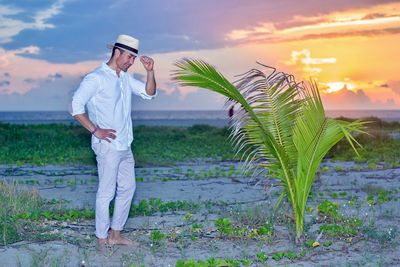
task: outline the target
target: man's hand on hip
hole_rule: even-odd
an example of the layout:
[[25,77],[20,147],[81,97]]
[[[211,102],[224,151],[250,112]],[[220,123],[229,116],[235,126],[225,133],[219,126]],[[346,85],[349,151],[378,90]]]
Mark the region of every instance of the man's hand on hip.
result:
[[116,131],[112,129],[106,129],[96,128],[96,129],[93,134],[93,135],[102,140],[105,140],[110,143],[111,141],[108,139],[115,139],[116,137],[115,133]]

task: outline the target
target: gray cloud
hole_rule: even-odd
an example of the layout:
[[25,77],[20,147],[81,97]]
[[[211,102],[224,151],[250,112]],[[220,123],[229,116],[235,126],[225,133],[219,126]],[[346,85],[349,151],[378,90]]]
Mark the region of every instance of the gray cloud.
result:
[[[49,15],[41,16],[42,21],[41,25],[55,25],[50,31],[46,29],[45,33],[35,30],[23,30],[13,37],[13,42],[8,44],[8,49],[13,49],[34,44],[40,48],[41,53],[29,57],[42,58],[55,62],[75,62],[85,60],[99,59],[105,53],[104,45],[114,41],[117,34],[115,30],[133,35],[141,39],[141,52],[146,53],[159,53],[175,51],[219,48],[237,44],[226,39],[226,34],[238,29],[249,30],[263,23],[273,23],[279,28],[305,24],[295,16],[314,17],[336,11],[341,11],[367,7],[397,1],[383,0],[324,1],[323,6],[319,0],[306,0],[302,1],[282,0],[278,2],[261,0],[255,0],[243,2],[243,0],[215,1],[210,0],[196,1],[173,0],[167,1],[160,0],[148,1],[114,1],[111,5],[109,1],[100,0],[98,1],[76,1],[56,2],[51,8],[47,7]],[[14,5],[26,8],[24,1],[14,1]],[[54,16],[51,23],[47,22],[50,16]],[[33,14],[38,14],[37,9],[32,9]],[[370,14],[371,18],[382,14]],[[97,8],[93,11],[93,2]],[[152,12],[134,12],[140,10]],[[316,19],[313,23],[322,22]],[[130,12],[125,10],[132,10],[134,15]]]
[[139,80],[143,82],[145,82],[146,78],[146,76],[142,74],[136,73],[134,75],[135,79]]
[[[72,93],[78,85],[80,81],[78,77],[65,77],[62,79],[57,79],[51,82],[44,81],[40,81],[36,87],[24,94],[12,93],[14,94],[7,94],[6,92],[0,93],[0,104],[1,110],[6,111],[21,110],[25,111],[34,110],[63,110],[67,110],[72,96]],[[22,106],[21,103],[25,103]]]
[[50,79],[56,79],[64,77],[61,75],[63,74],[58,73],[54,73],[56,74],[49,74],[48,77]]
[[[50,82],[46,80],[39,81],[37,86],[24,94],[13,93],[8,95],[4,90],[0,93],[0,109],[4,111],[21,110],[68,110],[72,96],[81,81],[79,77],[64,76],[63,79],[56,79]],[[222,108],[224,103],[224,98],[215,93],[203,89],[196,92],[188,94],[184,99],[177,89],[171,94],[167,94],[159,88],[157,97],[150,101],[144,100],[134,94],[133,99],[133,109],[140,110],[217,110]],[[142,76],[135,75],[138,79]]]
[[60,79],[64,76],[63,75],[59,73],[54,73],[56,74],[49,74],[47,77],[46,82],[53,82],[58,79]]
[[396,104],[393,99],[390,99],[385,102],[377,101],[373,101],[367,96],[363,90],[359,90],[355,92],[347,89],[343,89],[333,93],[322,95],[323,102],[326,109],[340,109],[344,110],[367,109],[396,109],[400,108]]
[[35,82],[36,80],[31,78],[27,78],[23,80],[25,81],[23,82],[30,84]]
[[163,90],[158,90],[156,98],[150,101],[144,100],[139,97],[133,97],[133,109],[138,110],[217,110],[222,109],[225,102],[225,98],[216,93],[204,89],[200,89],[200,90],[194,93],[190,93],[183,99],[181,95],[178,90],[175,91],[171,94],[166,94]]
[[5,87],[10,85],[11,84],[10,81],[6,80],[2,80],[1,82],[0,80],[0,87]]

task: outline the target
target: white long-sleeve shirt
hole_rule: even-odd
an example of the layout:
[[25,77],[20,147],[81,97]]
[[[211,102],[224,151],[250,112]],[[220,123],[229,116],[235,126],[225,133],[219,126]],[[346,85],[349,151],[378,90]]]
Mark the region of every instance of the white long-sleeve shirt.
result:
[[[83,80],[73,96],[72,103],[72,116],[85,113],[85,105],[90,120],[96,125],[101,128],[108,129],[112,129],[116,131],[116,138],[111,141],[111,145],[117,150],[124,150],[129,149],[133,139],[131,112],[131,97],[132,93],[140,96],[144,99],[150,99],[154,98],[156,94],[152,96],[148,95],[146,92],[144,83],[135,79],[128,73],[121,71],[119,78],[115,70],[111,69],[106,63],[104,63],[92,72],[85,76]],[[98,143],[103,141],[92,135],[92,143]]]

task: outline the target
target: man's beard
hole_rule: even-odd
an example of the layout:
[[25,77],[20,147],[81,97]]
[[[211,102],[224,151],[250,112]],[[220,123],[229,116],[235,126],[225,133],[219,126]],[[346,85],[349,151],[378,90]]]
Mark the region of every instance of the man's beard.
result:
[[125,68],[121,69],[125,72],[129,71],[127,70],[132,66],[130,65],[126,66],[123,67]]

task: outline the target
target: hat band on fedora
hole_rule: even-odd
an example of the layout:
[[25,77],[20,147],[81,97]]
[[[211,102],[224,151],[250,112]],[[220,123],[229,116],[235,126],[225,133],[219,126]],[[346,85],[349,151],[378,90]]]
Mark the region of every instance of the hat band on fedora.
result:
[[136,54],[138,53],[138,50],[129,46],[119,43],[115,43],[115,45],[113,46],[117,47],[127,50],[128,50]]

